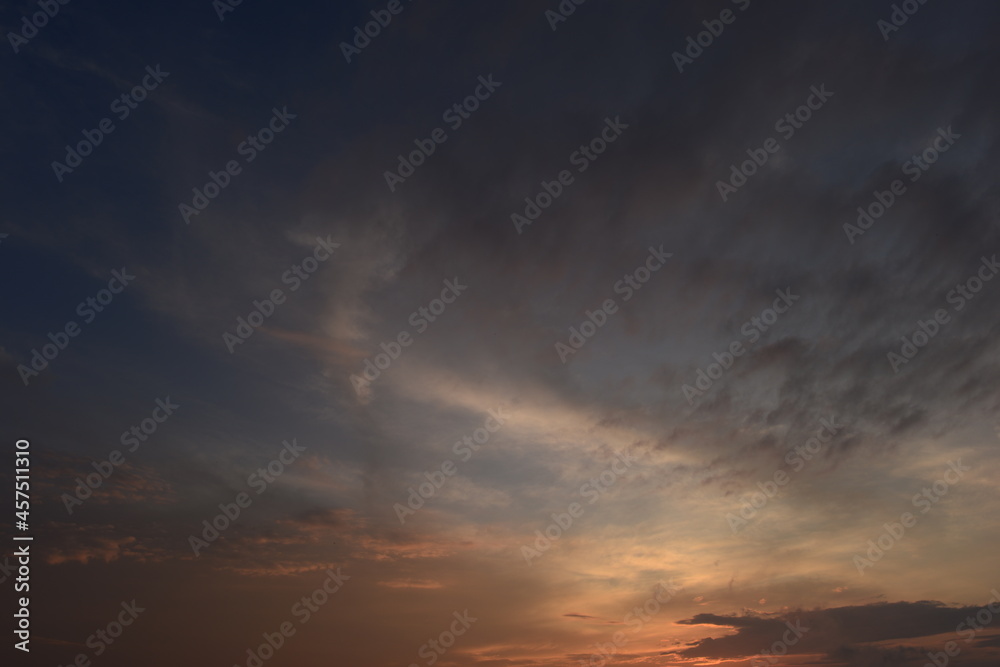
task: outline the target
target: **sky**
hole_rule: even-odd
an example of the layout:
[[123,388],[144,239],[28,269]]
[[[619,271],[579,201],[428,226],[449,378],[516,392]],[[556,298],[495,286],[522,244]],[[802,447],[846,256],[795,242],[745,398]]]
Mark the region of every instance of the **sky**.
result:
[[1000,662],[999,492],[1000,240],[997,8],[994,3],[686,1],[269,3],[222,0],[157,4],[3,0],[0,189],[0,393],[4,498],[27,476],[29,503],[3,506],[0,578],[11,664],[38,665],[477,667],[807,667],[993,667]]

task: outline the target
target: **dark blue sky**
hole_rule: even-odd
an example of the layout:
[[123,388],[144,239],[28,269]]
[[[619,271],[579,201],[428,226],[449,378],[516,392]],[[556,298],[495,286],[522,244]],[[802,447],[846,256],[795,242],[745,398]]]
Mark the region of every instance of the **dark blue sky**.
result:
[[[14,37],[38,2],[0,2],[3,33],[0,160],[0,401],[5,452],[25,437],[32,445],[33,661],[66,665],[83,652],[99,664],[241,664],[284,619],[298,628],[268,664],[435,664],[522,667],[596,664],[594,643],[612,643],[621,665],[752,664],[803,611],[816,628],[780,664],[923,666],[1000,587],[995,570],[1000,281],[992,281],[998,235],[997,6],[990,2],[902,4],[917,10],[891,33],[892,2],[766,3],[761,0],[677,2],[442,2],[356,3],[242,3],[220,18],[211,0],[163,4],[69,1],[24,43]],[[134,597],[149,609],[99,656],[86,639]],[[290,610],[339,567],[352,576],[306,624]],[[994,628],[961,645],[963,665],[995,665],[999,654]],[[622,618],[670,580],[681,590],[637,629]],[[842,426],[799,471],[786,458],[831,419]],[[373,13],[392,19],[347,63],[343,46]],[[918,520],[875,561],[868,545],[908,510]],[[466,609],[479,618],[446,652],[427,647]],[[203,527],[242,492],[253,501],[211,541]],[[126,459],[88,497],[78,484],[118,452]],[[80,331],[33,373],[33,360],[71,321]],[[925,514],[914,497],[944,478],[946,490]],[[879,201],[885,212],[859,233],[857,211]],[[146,423],[148,440],[125,452],[122,435]],[[274,479],[259,496],[248,480],[271,465]],[[930,163],[915,181],[906,166],[917,154]],[[959,309],[949,296],[959,285],[975,294]],[[292,461],[279,457],[292,440],[307,449]],[[776,291],[798,295],[785,312],[776,307]],[[163,420],[156,403],[168,398],[181,407]],[[126,118],[120,100],[145,82]],[[957,459],[970,467],[957,479],[943,477]],[[624,451],[637,461],[623,472],[614,467]],[[651,271],[650,248],[671,256]],[[90,322],[87,298],[107,301]],[[480,444],[466,461],[456,443]],[[67,164],[67,146],[90,154]],[[118,289],[113,271],[136,276]],[[616,285],[642,282],[628,297]],[[403,173],[400,159],[423,163]]]

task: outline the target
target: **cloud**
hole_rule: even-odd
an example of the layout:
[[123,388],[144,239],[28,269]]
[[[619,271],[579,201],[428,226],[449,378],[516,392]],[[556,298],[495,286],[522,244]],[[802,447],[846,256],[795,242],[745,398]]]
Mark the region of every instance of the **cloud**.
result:
[[[786,648],[789,655],[825,654],[833,662],[846,661],[851,665],[890,664],[907,665],[909,659],[921,653],[923,646],[932,647],[940,635],[952,634],[948,639],[958,640],[953,634],[964,628],[968,631],[967,619],[974,617],[979,608],[975,607],[948,605],[932,601],[882,603],[763,615],[728,616],[708,613],[677,621],[681,625],[712,625],[736,629],[735,634],[698,640],[693,646],[675,651],[678,657],[728,659],[745,658],[756,655],[789,638],[796,639]],[[967,646],[970,638],[961,643],[965,657],[976,657],[979,645]],[[788,632],[792,628],[798,628],[799,632]],[[881,642],[881,647],[870,646]]]

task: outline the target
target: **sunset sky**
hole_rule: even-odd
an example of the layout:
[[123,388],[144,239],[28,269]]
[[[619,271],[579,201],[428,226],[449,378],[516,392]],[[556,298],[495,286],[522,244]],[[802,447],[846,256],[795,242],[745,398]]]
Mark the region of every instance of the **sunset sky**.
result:
[[1000,662],[1000,317],[1000,165],[998,8],[995,3],[686,1],[682,2],[306,2],[55,3],[40,28],[30,23],[39,3],[0,1],[4,35],[0,243],[0,370],[5,498],[13,497],[15,441],[31,442],[31,652],[14,650],[14,505],[3,504],[0,580],[12,664],[61,666],[439,667],[762,667],[996,667]]

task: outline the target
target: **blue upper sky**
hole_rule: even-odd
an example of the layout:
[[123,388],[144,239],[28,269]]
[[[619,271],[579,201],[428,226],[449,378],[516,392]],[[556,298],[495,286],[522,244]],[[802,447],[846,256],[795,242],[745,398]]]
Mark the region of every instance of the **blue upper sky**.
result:
[[[420,648],[465,608],[482,617],[440,664],[562,667],[583,660],[624,626],[623,616],[670,579],[684,590],[618,647],[622,665],[750,664],[801,611],[817,628],[782,665],[921,665],[996,588],[996,461],[998,254],[997,7],[992,3],[925,3],[891,31],[893,3],[635,2],[241,3],[222,13],[223,0],[156,4],[70,2],[21,42],[37,2],[0,2],[3,30],[0,255],[0,387],[4,439],[32,442],[33,525],[39,543],[37,653],[60,665],[84,651],[104,664],[131,664],[155,645],[163,664],[246,664],[246,654],[338,565],[353,577],[279,655],[286,665],[428,663]],[[85,639],[125,598],[148,601],[149,615],[98,659]],[[191,538],[242,491],[254,500],[207,548],[192,548]],[[907,510],[919,521],[869,569],[855,559]],[[258,496],[248,481],[294,441],[307,448]],[[962,645],[964,665],[996,665],[995,630]],[[842,426],[801,469],[787,459],[830,419]],[[916,500],[959,460],[969,467],[925,513]],[[126,460],[81,503],[78,483],[119,450]],[[584,510],[546,549],[536,539],[575,502]],[[748,506],[779,472],[790,477],[762,508]],[[145,422],[148,441],[128,452],[122,436]],[[345,47],[367,23],[371,38],[347,61]],[[886,211],[867,227],[858,227],[858,209]],[[801,120],[791,137],[775,125],[789,113]],[[906,166],[916,154],[929,163],[917,180]],[[156,405],[168,398],[180,407],[161,422]],[[60,608],[65,597],[85,601],[86,614]],[[671,255],[652,271],[650,248]],[[121,291],[114,272],[135,275]]]

